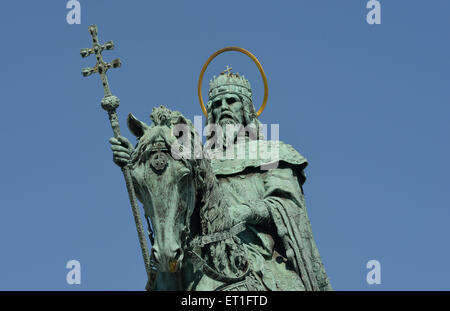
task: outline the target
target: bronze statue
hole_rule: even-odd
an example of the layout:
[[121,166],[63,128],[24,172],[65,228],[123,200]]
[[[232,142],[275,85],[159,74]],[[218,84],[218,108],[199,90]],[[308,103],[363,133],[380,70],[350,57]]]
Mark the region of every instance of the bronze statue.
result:
[[[307,160],[289,145],[282,142],[266,140],[252,100],[252,90],[248,80],[228,68],[210,82],[209,95],[206,111],[206,144],[202,144],[201,139],[191,122],[180,113],[161,106],[153,109],[151,116],[152,124],[148,125],[130,114],[126,123],[137,140],[135,147],[115,129],[115,137],[110,139],[114,162],[122,168],[126,178],[132,179],[127,184],[135,217],[149,280],[147,290],[332,290],[311,231],[306,209],[302,187],[306,179],[304,171],[307,165]],[[135,197],[142,202],[148,224],[152,251],[150,256],[142,239],[142,226],[139,213],[135,213]],[[97,58],[101,50],[95,39],[92,53],[96,52]],[[107,110],[110,117],[117,106]],[[106,76],[102,76],[103,85],[107,85]]]

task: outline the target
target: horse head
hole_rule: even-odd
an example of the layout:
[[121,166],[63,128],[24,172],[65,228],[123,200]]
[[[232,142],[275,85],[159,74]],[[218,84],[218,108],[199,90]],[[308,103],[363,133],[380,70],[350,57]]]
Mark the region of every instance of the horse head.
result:
[[172,111],[162,106],[154,109],[150,117],[154,123],[150,126],[139,120],[131,114],[128,116],[127,123],[130,130],[137,138],[139,142],[132,156],[131,163],[133,182],[138,199],[143,203],[146,216],[150,218],[154,232],[153,255],[160,271],[178,272],[182,266],[187,238],[192,234],[191,230],[197,230],[201,227],[199,217],[192,217],[198,203],[197,199],[198,181],[202,174],[198,160],[202,151],[201,141],[196,133],[192,123],[177,111]]

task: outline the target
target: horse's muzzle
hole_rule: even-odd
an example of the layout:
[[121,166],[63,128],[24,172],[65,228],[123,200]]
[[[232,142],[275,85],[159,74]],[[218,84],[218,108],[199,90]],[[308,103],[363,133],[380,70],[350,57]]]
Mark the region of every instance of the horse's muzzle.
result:
[[175,260],[171,260],[173,261],[169,261],[168,268],[169,268],[169,272],[173,272],[172,273],[177,271],[178,262]]
[[160,253],[157,247],[155,247],[153,251],[154,258],[158,266],[158,269],[161,271],[177,272],[181,268],[181,264],[184,256],[183,257],[183,252],[180,247],[179,249],[178,247],[175,251],[167,251],[163,252],[164,254]]

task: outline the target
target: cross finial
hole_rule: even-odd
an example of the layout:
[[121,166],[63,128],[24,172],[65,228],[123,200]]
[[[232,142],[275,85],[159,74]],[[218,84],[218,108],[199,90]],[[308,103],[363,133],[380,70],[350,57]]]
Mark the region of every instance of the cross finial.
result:
[[101,54],[103,50],[114,50],[114,44],[111,40],[102,45],[98,41],[98,30],[96,25],[89,26],[89,31],[91,35],[93,43],[93,47],[91,48],[81,49],[80,53],[83,58],[88,56],[92,54],[96,55],[97,62],[95,66],[91,68],[90,67],[82,69],[82,73],[85,77],[90,75],[93,73],[99,73],[101,77],[105,95],[105,97],[111,96],[108,81],[106,75],[107,70],[111,68],[116,68],[121,67],[121,63],[120,59],[116,59],[109,63],[103,61],[102,54]]
[[222,74],[228,73],[226,74],[229,75],[231,74],[232,67],[229,67],[227,64],[226,68],[227,69],[223,71]]

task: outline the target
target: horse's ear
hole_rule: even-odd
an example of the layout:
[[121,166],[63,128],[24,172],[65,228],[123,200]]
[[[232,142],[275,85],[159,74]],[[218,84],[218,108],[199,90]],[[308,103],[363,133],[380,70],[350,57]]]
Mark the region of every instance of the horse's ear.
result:
[[127,118],[127,125],[132,134],[138,138],[140,138],[144,135],[145,131],[149,128],[149,126],[143,122],[137,119],[134,115],[130,113]]

